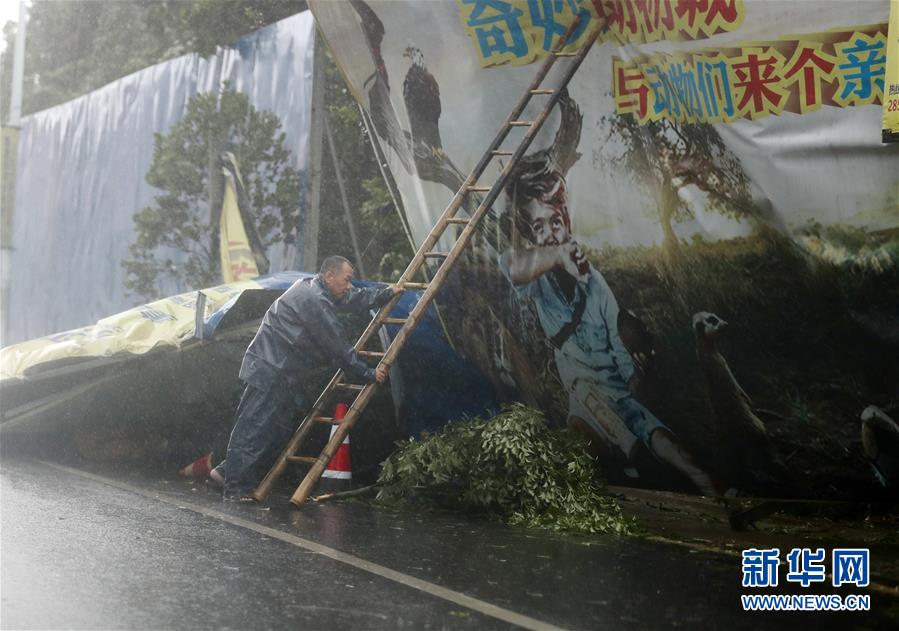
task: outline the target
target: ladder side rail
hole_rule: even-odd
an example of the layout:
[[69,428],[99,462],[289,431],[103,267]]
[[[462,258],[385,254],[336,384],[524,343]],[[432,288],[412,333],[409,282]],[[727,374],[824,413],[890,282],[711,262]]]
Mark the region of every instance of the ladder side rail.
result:
[[289,501],[298,507],[302,505],[314,489],[322,474],[342,443],[346,436],[358,420],[377,390],[376,384],[369,384],[356,398],[341,423],[335,426],[336,428],[325,447],[307,472],[301,483]]
[[[472,174],[477,174],[475,181],[481,176],[493,159],[493,152],[498,149],[512,129],[512,121],[518,120],[533,95],[530,91],[539,88],[546,76],[555,64],[558,58],[556,54],[568,45],[568,39],[581,22],[581,16],[577,15],[556,43],[531,82],[502,124],[499,131],[493,141],[484,153],[477,165],[472,170]],[[590,40],[591,47],[595,38]]]
[[[514,154],[513,159],[508,162],[493,186],[476,211],[470,222],[463,230],[447,258],[439,268],[415,308],[410,312],[408,321],[401,329],[382,359],[382,363],[391,365],[410,334],[417,324],[418,318],[427,308],[429,304],[474,234],[478,223],[500,194],[513,169],[529,147],[560,97],[561,92],[557,91],[548,101],[544,108]],[[597,27],[592,33],[563,77],[562,88],[568,83],[593,45],[600,31]]]
[[552,52],[547,57],[536,75],[502,124],[499,130],[475,167],[469,174],[439,218],[426,239],[419,248],[400,278],[401,283],[414,276],[425,260],[424,253],[431,250],[445,231],[447,224],[446,219],[454,217],[469,194],[468,188],[476,183],[493,158],[493,151],[499,148],[512,129],[511,122],[519,117],[532,97],[531,91],[540,85],[557,60],[555,53],[564,48],[569,37],[581,22],[581,17],[577,16],[572,22],[558,41]]
[[546,120],[561,97],[561,92],[568,84],[593,46],[600,33],[600,29],[595,27],[564,72],[559,86],[547,101],[543,109],[535,120],[510,159],[505,166],[475,212],[477,219],[473,215],[472,220],[464,230],[474,230],[482,217],[493,204],[503,189],[513,169],[522,158],[541,129]]
[[[606,23],[604,19],[600,25],[596,26],[576,53],[564,53],[560,51],[568,45],[568,39],[580,23],[581,17],[576,15],[576,18],[558,41],[529,87],[518,106],[513,111],[504,123],[502,129],[510,130],[512,124],[521,114],[523,107],[534,94],[545,94],[551,96],[550,109],[558,101],[560,89],[567,85],[583,59],[592,48]],[[563,75],[564,79],[556,89],[539,89],[546,75],[556,60],[562,56],[579,58],[572,62],[574,69],[569,64],[569,71]],[[494,156],[499,154],[499,143],[491,146],[487,153],[482,158],[482,163],[477,166],[475,170],[480,174]],[[509,152],[511,164],[517,163],[524,154],[523,150],[517,153]]]
[[[492,205],[504,187],[514,167],[528,149],[561,96],[561,91],[557,90],[550,97],[533,125],[477,210],[471,221],[465,228],[418,303],[409,314],[398,335],[394,338],[381,361],[386,365],[391,365],[420,318],[441,286],[443,281],[472,237],[479,221]],[[561,87],[567,85],[591,49],[601,30],[596,27],[588,37],[563,75]],[[530,89],[540,84],[556,58],[552,54],[538,75],[515,108],[523,110],[528,101]],[[357,344],[360,351],[370,335],[379,328],[382,313],[389,313],[393,306],[389,302],[371,323]],[[436,244],[439,234],[434,229],[415,255],[424,260],[424,253]],[[505,139],[505,134],[500,132],[482,159],[485,168],[492,156],[491,152]],[[562,49],[567,38],[579,22],[579,17],[569,28],[555,48]],[[454,199],[463,197],[464,186]],[[509,120],[521,114],[513,110]],[[471,179],[479,169],[475,168],[466,182]],[[504,125],[507,134],[510,127]],[[462,204],[455,204],[456,210]],[[433,236],[433,244],[428,242]],[[452,202],[447,210],[453,207]]]
[[581,22],[581,18],[579,14],[567,28],[541,66],[537,73],[520,98],[501,125],[498,133],[483,155],[481,159],[471,172],[476,175],[475,182],[486,169],[494,157],[492,152],[499,148],[512,128],[511,122],[517,120],[533,96],[531,91],[539,87],[559,57],[555,54],[568,44],[568,39]]
[[332,377],[327,386],[322,392],[313,406],[297,428],[273,466],[251,494],[259,502],[265,500],[275,482],[282,474],[288,464],[288,457],[293,456],[311,429],[315,425],[313,418],[321,414],[335,385],[342,379],[342,371],[338,370]]
[[384,318],[388,317],[391,312],[400,299],[402,294],[397,294],[390,299],[378,312],[365,328],[353,347],[356,352],[363,351],[371,338],[378,330],[382,326]]
[[[437,243],[448,225],[447,219],[452,218],[461,206],[466,196],[466,189],[474,179],[474,172],[466,179],[459,191],[455,194],[453,199],[443,212],[440,218],[421,245],[397,283],[401,288],[411,278],[413,277],[425,260],[425,253],[430,251]],[[399,300],[398,294],[382,307],[363,332],[354,346],[355,351],[363,350],[371,338],[382,325],[383,321],[391,312]],[[446,265],[445,261],[440,267]],[[434,282],[433,276],[430,283]]]
[[448,225],[448,219],[453,218],[464,202],[467,195],[467,188],[476,180],[475,173],[470,173],[443,212],[426,238],[422,243],[398,280],[398,284],[403,285],[413,277],[424,262],[424,253],[431,250],[437,243]]
[[[445,231],[448,224],[447,219],[454,217],[468,195],[468,187],[474,184],[486,169],[493,157],[493,152],[501,146],[511,129],[509,122],[517,118],[531,99],[531,91],[538,88],[558,58],[555,54],[567,45],[567,40],[581,22],[581,17],[577,16],[562,35],[534,78],[504,122],[499,131],[479,162],[465,180],[418,249],[398,281],[400,286],[413,277],[425,261],[425,253],[431,251]],[[388,315],[398,301],[398,297],[384,305],[360,337],[354,347],[356,351],[363,350],[370,338],[381,325],[381,320]],[[590,47],[595,40],[595,36],[590,39]],[[552,102],[554,104],[558,97],[556,93]]]

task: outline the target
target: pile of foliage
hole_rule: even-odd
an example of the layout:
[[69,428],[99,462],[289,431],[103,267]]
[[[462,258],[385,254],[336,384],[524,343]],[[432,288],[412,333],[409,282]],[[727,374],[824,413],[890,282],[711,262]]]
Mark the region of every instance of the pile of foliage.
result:
[[499,415],[491,419],[474,419],[454,423],[420,441],[408,440],[384,464],[379,480],[379,501],[396,503],[412,498],[422,498],[440,506],[491,514],[511,524],[565,531],[632,534],[634,523],[625,519],[617,502],[606,494],[594,462],[588,455],[581,440],[570,431],[552,431],[540,412],[520,404],[505,406]]

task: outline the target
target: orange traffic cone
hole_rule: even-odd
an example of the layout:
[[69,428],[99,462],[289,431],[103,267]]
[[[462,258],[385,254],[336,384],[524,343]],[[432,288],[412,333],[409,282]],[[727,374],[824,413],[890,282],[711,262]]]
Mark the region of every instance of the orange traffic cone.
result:
[[[350,453],[350,445],[349,434],[347,434],[333,457],[322,474],[322,478],[318,487],[319,491],[327,493],[341,491],[349,489],[352,483],[352,467]],[[334,416],[335,420],[342,420],[348,411],[348,405],[339,402],[335,409]],[[333,425],[331,429],[331,437],[336,432],[337,426]]]
[[179,470],[178,474],[182,477],[205,478],[208,476],[212,468],[212,452],[209,452],[208,454],[197,459],[195,461]]

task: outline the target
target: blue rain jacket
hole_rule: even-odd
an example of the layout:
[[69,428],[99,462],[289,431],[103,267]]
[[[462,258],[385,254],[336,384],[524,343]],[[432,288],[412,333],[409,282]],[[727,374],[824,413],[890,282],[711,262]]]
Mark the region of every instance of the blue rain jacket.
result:
[[244,356],[239,375],[242,381],[262,391],[267,391],[274,387],[295,387],[303,381],[306,372],[310,367],[331,364],[344,370],[349,376],[369,382],[375,381],[375,371],[360,360],[345,336],[336,312],[364,313],[373,308],[379,308],[388,302],[394,293],[389,287],[352,288],[345,298],[335,301],[319,276],[298,280],[272,304],[263,318],[261,325]]

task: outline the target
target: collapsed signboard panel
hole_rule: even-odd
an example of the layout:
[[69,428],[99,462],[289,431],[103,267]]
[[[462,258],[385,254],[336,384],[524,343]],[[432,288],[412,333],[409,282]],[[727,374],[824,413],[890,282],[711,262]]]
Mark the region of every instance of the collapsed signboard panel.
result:
[[[93,460],[143,460],[176,464],[211,449],[221,456],[227,441],[242,386],[238,378],[239,364],[264,312],[292,283],[312,275],[298,272],[282,272],[247,281],[237,282],[158,300],[102,319],[97,324],[39,338],[0,349],[0,398],[3,402],[0,429],[5,440],[23,439],[45,448],[52,444],[72,449],[82,457]],[[374,467],[390,450],[397,439],[434,430],[452,419],[481,414],[497,405],[489,382],[456,354],[447,343],[433,309],[426,314],[391,377],[391,394],[370,411],[380,422],[360,424],[357,456]],[[308,377],[303,394],[305,400],[312,400],[331,375],[333,367],[323,366]],[[421,295],[409,290],[391,313],[396,318],[407,317]],[[347,321],[348,331],[367,323]],[[394,335],[398,327],[392,324],[386,333]]]
[[[421,242],[574,15],[582,16],[573,47],[599,27],[602,35],[524,160],[518,165],[441,301],[455,347],[487,374],[502,397],[538,405],[558,422],[586,431],[610,473],[670,480],[683,477],[683,485],[701,489],[707,481],[751,493],[813,496],[862,494],[876,484],[862,447],[860,414],[868,405],[895,408],[899,391],[899,147],[880,144],[889,1],[857,3],[653,0],[644,3],[625,0],[473,0],[381,3],[354,1],[309,3],[336,61],[370,120],[394,177],[414,236]],[[520,118],[539,110],[537,101]],[[498,175],[502,157],[488,174]]]

